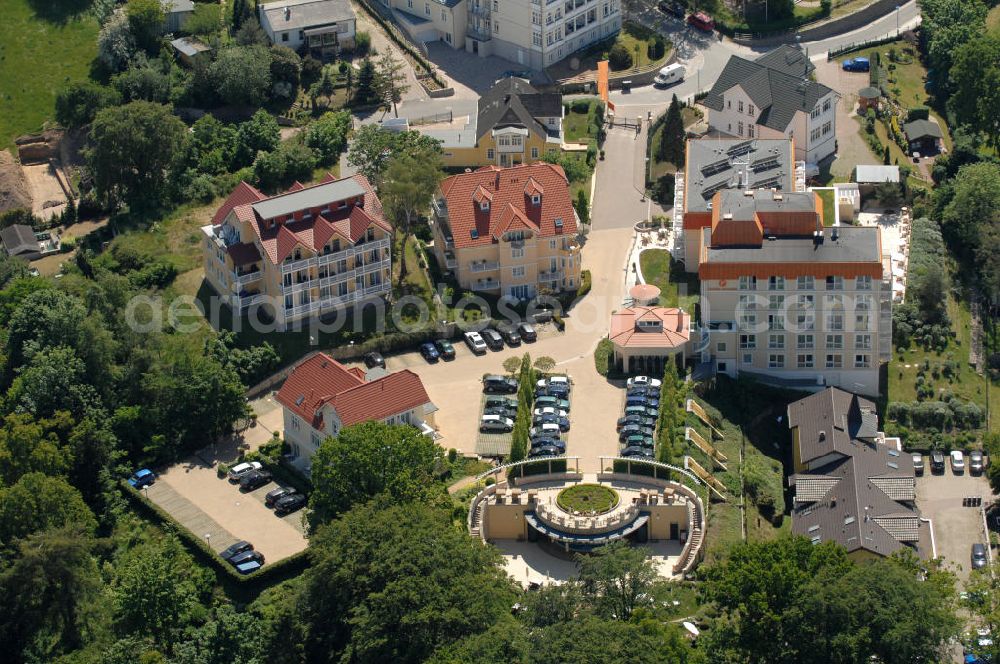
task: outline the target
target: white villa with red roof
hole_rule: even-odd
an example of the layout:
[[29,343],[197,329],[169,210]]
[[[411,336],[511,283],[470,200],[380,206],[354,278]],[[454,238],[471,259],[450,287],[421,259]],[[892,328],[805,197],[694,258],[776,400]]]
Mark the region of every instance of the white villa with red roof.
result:
[[282,194],[269,197],[242,181],[216,213],[211,224],[203,226],[205,278],[237,315],[256,305],[262,307],[282,329],[295,321],[388,295],[391,289],[390,247],[393,227],[385,220],[381,204],[367,179],[361,174],[339,180],[328,174],[319,184],[306,187],[298,183]]
[[324,438],[337,435],[344,427],[370,421],[412,425],[427,435],[434,435],[433,414],[437,409],[431,401],[418,375],[409,370],[389,373],[368,381],[363,369],[346,367],[323,352],[304,360],[295,367],[278,392],[275,399],[283,406],[284,424],[284,437],[296,459],[309,460]]
[[454,273],[462,288],[523,299],[533,298],[540,290],[555,293],[579,288],[581,267],[580,245],[577,238],[579,223],[570,198],[567,178],[561,166],[540,162],[507,168],[489,166],[452,176],[443,180],[434,202],[434,251],[439,264]]
[[638,284],[630,290],[633,305],[612,313],[609,338],[614,347],[613,360],[619,369],[631,373],[647,373],[658,374],[662,372],[667,361],[679,355],[682,363],[689,349],[691,338],[691,316],[682,309],[657,306],[661,289],[649,284]]

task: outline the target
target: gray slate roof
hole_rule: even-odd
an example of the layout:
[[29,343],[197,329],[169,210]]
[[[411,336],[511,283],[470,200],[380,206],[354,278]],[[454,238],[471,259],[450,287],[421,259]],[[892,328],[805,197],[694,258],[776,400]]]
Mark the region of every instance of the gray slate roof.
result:
[[935,123],[928,120],[915,120],[904,125],[904,132],[909,140],[929,137],[934,138],[942,138],[942,133],[940,127]]
[[[260,10],[266,15],[272,28],[276,31],[298,30],[324,26],[333,23],[355,19],[355,13],[348,0],[282,0],[259,6]],[[285,18],[285,8],[289,9],[289,17]]]
[[687,144],[688,162],[687,178],[685,182],[686,194],[686,212],[706,211],[713,194],[722,189],[744,189],[748,187],[775,188],[782,191],[793,190],[794,166],[790,143],[788,139],[758,139],[754,140],[705,138],[689,140]]
[[801,49],[791,45],[785,44],[757,58],[756,62],[761,65],[800,78],[809,75],[815,70],[815,66]]
[[15,224],[0,230],[0,238],[8,254],[12,256],[41,251],[41,247],[35,236],[33,229],[29,226],[21,224]]
[[476,136],[477,140],[498,127],[523,127],[538,134],[547,134],[546,127],[535,118],[544,117],[562,117],[562,95],[557,93],[540,93],[525,80],[509,76],[499,81],[479,100]]
[[788,50],[794,47],[786,47],[753,60],[732,56],[703,102],[709,109],[723,111],[723,94],[734,87],[740,86],[761,110],[757,123],[780,132],[785,131],[798,111],[810,112],[821,99],[833,91],[828,87],[807,78],[810,65],[799,62]]
[[207,45],[195,38],[191,37],[183,37],[172,40],[170,43],[173,48],[180,53],[189,57],[195,57],[200,53],[210,51],[211,47]]
[[341,180],[320,184],[269,198],[252,204],[253,210],[263,219],[269,219],[316,207],[322,207],[332,202],[340,201],[358,196],[365,196],[366,190],[353,178],[346,178]]
[[835,242],[832,238],[832,228],[824,228],[823,233],[824,241],[818,245],[810,238],[794,238],[780,237],[773,241],[764,241],[760,247],[724,247],[707,249],[707,263],[757,263],[761,264],[802,263],[849,263],[862,262],[881,263],[876,239],[877,227],[846,227],[840,226],[838,230],[838,238]]
[[924,526],[919,520],[919,512],[911,505],[915,499],[915,479],[911,456],[876,440],[877,420],[874,403],[834,387],[792,403],[788,408],[789,427],[798,429],[799,454],[803,462],[817,461],[823,465],[790,477],[790,483],[795,489],[795,502],[792,513],[794,533],[809,537],[815,542],[836,541],[850,552],[863,549],[885,556],[907,545],[918,548]]

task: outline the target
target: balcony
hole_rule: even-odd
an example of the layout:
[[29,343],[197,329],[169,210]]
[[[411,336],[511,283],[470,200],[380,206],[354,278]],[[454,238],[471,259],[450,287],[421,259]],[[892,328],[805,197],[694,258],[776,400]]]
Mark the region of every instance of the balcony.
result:
[[482,29],[480,29],[470,24],[467,29],[467,37],[480,42],[490,41],[493,38],[488,26]]
[[252,283],[260,281],[263,276],[263,271],[256,271],[243,274],[239,274],[235,272],[231,272],[230,275],[233,291],[237,292]]
[[499,270],[499,262],[493,261],[483,261],[479,262],[472,262],[468,265],[471,272],[476,273],[486,272]]
[[448,219],[448,211],[446,199],[435,197],[432,201],[432,207],[436,216],[442,219]]
[[378,250],[381,257],[383,249],[388,252],[391,241],[387,238],[363,243],[340,251],[281,264],[282,275],[295,271],[328,264],[342,260],[353,258],[359,255],[364,255],[366,251]]
[[476,16],[486,19],[490,19],[491,15],[491,9],[488,3],[484,3],[480,4],[478,3],[470,6],[469,8],[469,12]]
[[458,262],[456,258],[452,252],[446,251],[444,255],[445,257],[445,265],[448,270],[455,270],[458,266]]
[[550,271],[548,272],[540,272],[538,275],[538,281],[543,282],[557,281],[561,281],[564,275],[564,271]]
[[523,249],[525,245],[525,240],[515,240],[509,242],[510,249]]
[[251,306],[258,303],[263,302],[266,298],[265,294],[257,293],[252,293],[248,294],[239,294],[232,296],[231,307],[233,310],[242,312]]
[[360,263],[353,269],[331,273],[324,276],[307,279],[295,283],[282,285],[282,294],[289,294],[313,288],[331,286],[342,281],[353,280],[355,277],[390,269],[391,262],[386,253],[386,257],[379,261],[366,264]]
[[500,284],[498,280],[494,279],[480,279],[471,284],[471,290],[476,291],[496,290],[500,288]]

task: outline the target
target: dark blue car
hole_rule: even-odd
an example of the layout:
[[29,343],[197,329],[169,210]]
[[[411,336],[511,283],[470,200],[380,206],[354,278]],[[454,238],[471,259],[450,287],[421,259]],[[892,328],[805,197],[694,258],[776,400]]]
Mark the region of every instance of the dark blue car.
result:
[[868,72],[870,69],[870,62],[868,58],[862,57],[858,57],[843,61],[842,65],[843,71],[858,72]]
[[436,362],[440,359],[440,353],[434,344],[430,342],[426,342],[420,345],[420,353],[424,358],[427,361],[431,363]]
[[153,484],[156,478],[155,474],[150,469],[140,469],[133,474],[128,480],[128,482],[133,488],[140,489]]

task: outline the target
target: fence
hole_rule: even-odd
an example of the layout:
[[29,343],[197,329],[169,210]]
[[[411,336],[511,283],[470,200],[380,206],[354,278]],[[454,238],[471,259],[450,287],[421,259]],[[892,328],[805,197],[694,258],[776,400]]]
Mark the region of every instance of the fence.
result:
[[411,127],[415,126],[445,122],[451,122],[453,119],[453,112],[450,110],[446,112],[428,115],[408,120]]
[[838,56],[843,54],[862,49],[881,45],[894,42],[899,40],[899,33],[894,32],[876,39],[860,42],[853,42],[849,44],[827,52],[827,60],[829,61]]

